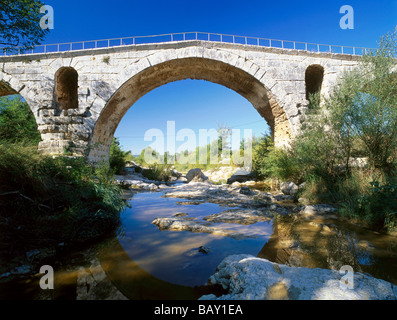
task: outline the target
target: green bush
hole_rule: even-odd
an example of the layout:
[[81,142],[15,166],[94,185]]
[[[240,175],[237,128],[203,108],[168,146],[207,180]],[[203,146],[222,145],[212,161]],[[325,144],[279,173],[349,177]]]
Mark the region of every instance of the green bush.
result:
[[110,145],[109,162],[110,168],[117,174],[122,174],[124,173],[124,169],[127,161],[127,157],[131,156],[131,151],[123,151],[121,148],[118,138],[113,138],[111,146]]
[[397,182],[389,181],[382,183],[375,180],[369,183],[366,187],[366,192],[358,193],[351,197],[342,204],[340,212],[344,215],[367,222],[372,227],[378,229],[383,229],[392,230],[396,228],[397,218]]
[[160,164],[154,163],[156,164],[149,165],[149,168],[143,169],[142,174],[146,178],[151,180],[167,182],[171,180],[172,174],[170,165]]
[[49,246],[62,242],[72,243],[78,241],[84,241],[115,230],[119,223],[119,214],[126,204],[121,197],[122,190],[104,175],[103,171],[90,165],[85,158],[58,157],[54,159],[50,157],[39,154],[34,147],[26,147],[19,144],[6,144],[2,143],[0,149],[0,251],[14,250],[16,247],[25,249],[40,246]]

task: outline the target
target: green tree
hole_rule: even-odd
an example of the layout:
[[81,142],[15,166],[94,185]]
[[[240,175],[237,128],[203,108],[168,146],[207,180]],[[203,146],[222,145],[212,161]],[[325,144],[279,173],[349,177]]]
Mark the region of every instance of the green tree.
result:
[[382,37],[379,44],[379,49],[364,56],[358,68],[345,75],[334,91],[330,98],[326,103],[326,107],[329,113],[330,123],[333,131],[338,133],[348,156],[350,156],[353,139],[357,137],[361,140],[372,167],[386,169],[392,165],[397,146],[397,59],[397,30]]
[[40,13],[40,9],[44,4],[38,0],[2,0],[0,10],[0,46],[7,51],[15,51],[18,46],[26,50],[34,47],[44,40],[45,37],[49,30],[40,28],[40,19],[44,15]]
[[3,142],[14,143],[19,142],[37,145],[41,139],[40,134],[37,129],[37,125],[33,114],[28,105],[21,96],[16,95],[14,96],[0,97],[0,138]]

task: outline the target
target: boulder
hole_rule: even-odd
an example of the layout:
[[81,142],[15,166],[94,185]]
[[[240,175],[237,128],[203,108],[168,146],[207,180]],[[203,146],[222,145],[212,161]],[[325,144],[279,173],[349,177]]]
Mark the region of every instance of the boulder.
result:
[[250,195],[255,195],[256,193],[246,186],[242,186],[240,189],[239,193],[241,194]]
[[252,172],[250,173],[244,170],[238,170],[228,179],[227,180],[227,184],[232,184],[235,182],[243,183],[254,179],[254,175]]
[[200,168],[194,168],[196,169],[192,169],[186,174],[186,178],[188,182],[204,182],[208,180],[208,176],[207,178],[203,173]]
[[170,170],[173,177],[179,178],[183,175],[175,169],[172,169]]
[[396,300],[397,286],[384,280],[378,279],[366,274],[355,272],[352,287],[345,283],[345,272],[341,273],[337,270],[333,270],[317,268],[291,267],[286,265],[274,263],[268,260],[244,254],[227,256],[218,266],[216,273],[209,278],[208,285],[221,285],[228,293],[218,297],[212,294],[203,296],[198,300],[314,300]]
[[285,195],[289,195],[293,196],[297,193],[299,188],[298,187],[295,183],[291,181],[289,181],[281,183],[280,188],[281,192],[285,194]]
[[326,204],[315,204],[313,205],[304,205],[299,213],[304,216],[323,215],[335,213],[336,209],[336,208],[330,205]]

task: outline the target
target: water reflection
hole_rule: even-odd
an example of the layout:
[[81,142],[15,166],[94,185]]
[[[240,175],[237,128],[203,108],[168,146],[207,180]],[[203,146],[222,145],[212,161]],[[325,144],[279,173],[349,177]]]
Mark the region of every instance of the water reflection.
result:
[[[205,203],[194,205],[180,205],[182,199],[174,198],[163,198],[161,193],[147,193],[137,193],[129,202],[131,206],[122,214],[123,236],[119,238],[120,244],[131,259],[147,272],[160,279],[176,284],[186,286],[199,286],[205,284],[208,279],[215,271],[218,264],[228,255],[240,253],[249,253],[255,255],[266,242],[272,233],[272,222],[259,222],[250,226],[226,223],[214,223],[215,227],[246,234],[249,238],[241,240],[207,233],[194,233],[187,231],[161,231],[151,223],[156,217],[169,217],[178,213],[185,213],[190,218],[209,223],[202,219],[209,215],[219,213],[230,208],[211,203]],[[209,249],[208,253],[199,252],[199,247],[205,247]]]
[[364,272],[381,279],[397,284],[397,238],[376,233],[343,221],[318,217],[309,221],[301,218],[286,217],[278,220],[273,225],[274,233],[258,254],[258,257],[265,258],[275,262],[292,266],[314,268],[322,268],[338,270],[345,265],[351,266],[355,272]]

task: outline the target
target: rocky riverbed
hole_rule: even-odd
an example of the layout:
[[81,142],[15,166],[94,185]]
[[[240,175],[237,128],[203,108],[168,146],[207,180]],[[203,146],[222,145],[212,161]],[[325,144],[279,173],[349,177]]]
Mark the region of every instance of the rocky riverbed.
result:
[[[138,174],[132,173],[126,176],[116,176],[116,182],[130,186],[130,194],[144,192],[159,196],[155,199],[172,200],[178,208],[156,217],[156,211],[151,209],[151,203],[147,203],[146,211],[154,215],[151,224],[166,234],[187,232],[192,235],[209,235],[234,241],[243,241],[263,236],[263,223],[271,223],[273,230],[256,256],[251,254],[231,254],[220,261],[207,282],[208,288],[221,287],[222,293],[201,289],[193,294],[190,288],[183,287],[191,298],[211,299],[396,299],[397,241],[395,237],[376,233],[341,219],[333,206],[325,204],[305,205],[295,201],[290,193],[297,189],[289,184],[283,192],[268,192],[256,190],[254,181],[236,182],[229,184],[214,184],[208,179],[194,179],[188,183],[186,177],[180,175],[170,184],[149,180]],[[64,271],[60,277],[70,287],[69,281],[73,282],[74,289],[72,297],[76,299],[121,299],[136,298],[137,292],[144,292],[135,283],[143,283],[133,275],[133,285],[126,288],[118,278],[126,273],[116,275],[112,263],[122,257],[129,267],[133,264],[139,278],[144,274],[150,281],[163,286],[163,282],[143,271],[130,260],[124,250],[107,249],[115,258],[98,258],[93,248],[76,254],[84,259],[72,258],[61,264]],[[0,274],[0,284],[9,278],[37,279],[37,265],[29,263],[44,253],[38,249],[27,253],[27,260]],[[193,246],[182,255],[190,258],[211,255],[213,248],[201,245]],[[353,277],[354,287],[343,286],[340,270],[344,266],[350,266],[354,272]],[[199,215],[190,213],[199,210],[205,204],[213,204],[220,208],[215,212],[203,212]],[[41,291],[35,299],[52,299]],[[155,294],[159,290],[151,288],[146,297]],[[180,285],[175,292],[182,290]]]

